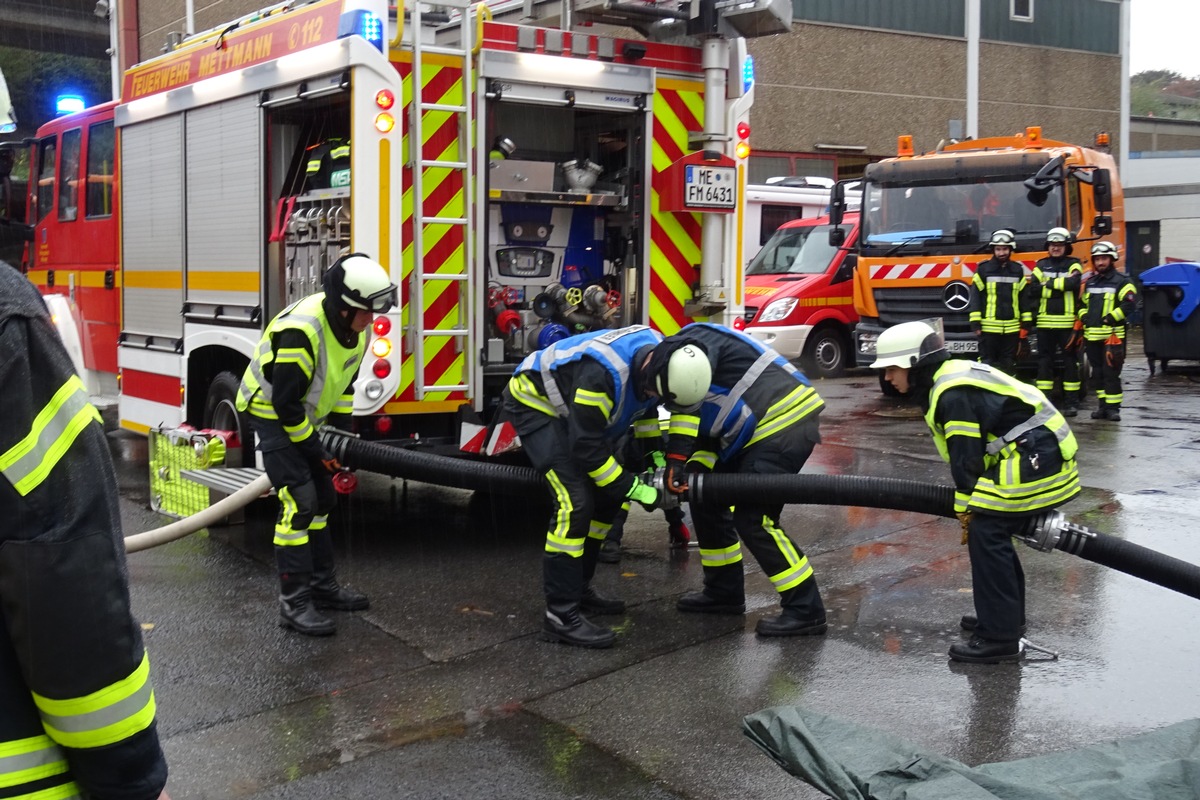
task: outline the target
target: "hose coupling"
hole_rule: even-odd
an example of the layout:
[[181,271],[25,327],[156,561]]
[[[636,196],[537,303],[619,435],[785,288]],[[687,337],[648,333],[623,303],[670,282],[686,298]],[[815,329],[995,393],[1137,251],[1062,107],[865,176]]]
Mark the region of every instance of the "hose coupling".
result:
[[1077,555],[1087,540],[1096,538],[1096,533],[1086,527],[1070,522],[1060,511],[1050,510],[1031,519],[1024,533],[1016,537],[1034,549],[1047,552],[1057,549]]
[[340,461],[344,461],[348,443],[352,439],[361,439],[358,434],[329,425],[322,425],[318,430],[318,437],[323,446]]
[[660,499],[659,503],[659,507],[664,510],[671,510],[677,508],[681,505],[681,496],[669,490],[667,486],[666,477],[666,467],[659,467],[654,470],[650,477],[650,485],[658,491]]

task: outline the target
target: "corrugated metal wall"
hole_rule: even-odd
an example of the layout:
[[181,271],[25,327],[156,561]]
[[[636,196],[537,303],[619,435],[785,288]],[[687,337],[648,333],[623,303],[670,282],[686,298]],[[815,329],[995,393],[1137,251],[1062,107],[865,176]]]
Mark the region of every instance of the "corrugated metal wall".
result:
[[947,0],[793,0],[794,21],[822,22],[909,32],[960,37],[964,35],[964,3]]

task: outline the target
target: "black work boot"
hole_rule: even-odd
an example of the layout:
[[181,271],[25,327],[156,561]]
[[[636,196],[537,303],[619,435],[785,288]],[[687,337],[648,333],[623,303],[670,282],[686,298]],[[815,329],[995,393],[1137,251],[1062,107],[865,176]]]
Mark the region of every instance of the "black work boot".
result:
[[677,602],[676,607],[680,612],[740,615],[745,613],[746,608],[744,598],[719,598],[711,596],[705,591],[697,591],[684,594]]
[[609,538],[604,541],[601,545],[596,559],[601,563],[615,564],[620,562],[621,558],[621,546],[619,541]]
[[615,641],[615,634],[608,628],[593,623],[580,613],[578,604],[560,603],[548,603],[544,617],[542,638],[547,641],[556,642],[573,646],[598,649],[611,647]]
[[825,609],[814,577],[810,576],[799,584],[780,593],[782,613],[774,617],[766,617],[759,620],[756,626],[756,633],[761,636],[798,636],[821,635],[827,631],[827,625]]
[[1078,403],[1073,402],[1067,402],[1062,409],[1062,413],[1064,417],[1072,418],[1077,416],[1079,411]]
[[[978,618],[973,614],[964,614],[960,620],[960,626],[962,630],[972,632],[978,627]],[[1024,621],[1019,628],[1019,632],[1023,635],[1026,633],[1027,627]]]
[[334,634],[336,630],[336,623],[319,613],[312,602],[311,573],[285,573],[280,575],[281,591],[280,597],[281,609],[281,626],[290,628],[302,634],[312,636],[325,636]]
[[966,663],[993,664],[1018,661],[1023,657],[1024,646],[1020,640],[1008,641],[994,641],[972,636],[967,643],[954,643],[949,650],[949,656],[951,660]]
[[1107,420],[1117,422],[1121,421],[1120,408],[1120,403],[1115,404],[1107,404]]
[[608,597],[600,593],[593,587],[589,585],[584,588],[579,606],[580,611],[595,616],[623,614],[626,610],[626,603],[622,599]]
[[1109,419],[1108,406],[1102,402],[1101,402],[1096,410],[1091,413],[1090,417],[1093,419]]
[[772,617],[765,617],[759,620],[756,626],[756,634],[766,637],[823,635],[827,630],[826,616],[804,619],[793,616],[786,610],[779,615]]
[[310,531],[309,538],[314,568],[311,583],[313,601],[317,608],[347,611],[357,611],[369,608],[369,598],[365,595],[340,585],[335,576],[333,544],[331,534],[326,530]]

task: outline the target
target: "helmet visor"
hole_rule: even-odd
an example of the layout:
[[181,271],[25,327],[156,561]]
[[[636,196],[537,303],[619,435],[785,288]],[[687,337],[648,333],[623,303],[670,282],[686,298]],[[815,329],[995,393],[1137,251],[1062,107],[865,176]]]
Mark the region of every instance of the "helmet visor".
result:
[[385,313],[398,304],[397,288],[394,284],[390,284],[389,286],[362,299],[366,308],[375,313]]

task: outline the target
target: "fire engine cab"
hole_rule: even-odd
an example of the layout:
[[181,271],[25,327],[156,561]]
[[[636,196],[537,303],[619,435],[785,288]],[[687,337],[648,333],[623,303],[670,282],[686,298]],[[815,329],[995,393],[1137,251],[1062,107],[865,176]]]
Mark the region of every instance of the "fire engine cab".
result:
[[[44,125],[33,145],[26,220],[31,236],[23,267],[41,291],[75,300],[92,387],[118,393],[120,426],[139,432],[182,424],[245,431],[232,402],[241,376],[267,323],[287,305],[320,289],[323,272],[344,251],[364,252],[381,263],[401,288],[401,305],[373,321],[354,403],[360,434],[391,439],[451,435],[460,406],[486,414],[522,356],[573,333],[642,322],[669,334],[696,318],[729,323],[742,314],[740,239],[754,73],[743,38],[788,30],[791,5],[778,0],[654,4],[528,2],[408,4],[390,10],[382,0],[317,0],[280,4],[192,36],[125,73],[121,99]],[[641,40],[604,35],[618,26],[641,33]]]

